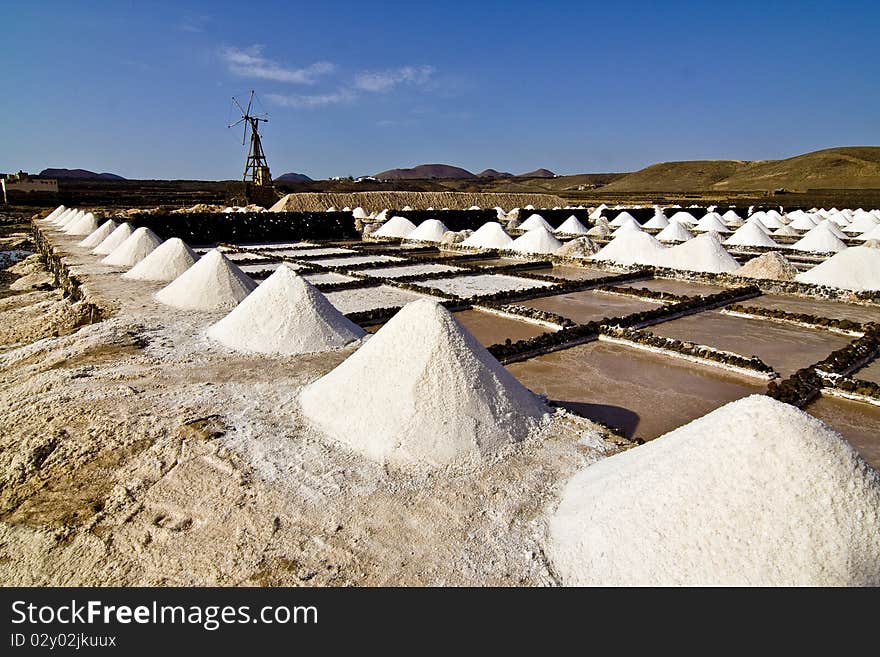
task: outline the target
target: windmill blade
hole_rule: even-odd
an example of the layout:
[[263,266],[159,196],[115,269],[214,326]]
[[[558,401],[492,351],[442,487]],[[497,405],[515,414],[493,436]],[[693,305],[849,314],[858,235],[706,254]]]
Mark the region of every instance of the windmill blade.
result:
[[242,118],[235,122],[231,124],[228,124],[228,128],[231,128],[236,126],[246,120],[242,117]]
[[244,109],[234,96],[232,98],[233,103],[238,107],[238,108],[241,112],[243,117],[247,114],[246,113]]
[[250,116],[250,112],[253,101],[254,95],[254,90],[251,90],[248,104],[246,114],[244,115],[249,116]]
[[246,122],[248,121],[244,121],[243,134],[242,145],[244,145],[246,141],[246,136],[248,123]]

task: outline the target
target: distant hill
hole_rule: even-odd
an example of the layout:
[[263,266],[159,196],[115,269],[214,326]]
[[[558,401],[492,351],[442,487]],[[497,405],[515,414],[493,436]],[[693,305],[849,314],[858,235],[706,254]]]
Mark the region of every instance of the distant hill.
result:
[[669,162],[658,163],[622,177],[605,186],[603,191],[616,192],[758,191],[768,191],[780,188],[791,190],[822,189],[880,189],[880,147],[835,147],[780,160],[747,161],[721,160]]
[[491,168],[489,168],[477,174],[477,177],[482,178],[509,178],[514,177],[514,174],[507,172],[501,172]]
[[405,168],[388,170],[375,174],[375,177],[381,180],[429,179],[433,178],[444,179],[472,179],[476,177],[473,173],[462,168],[444,164],[425,164],[410,168]]
[[274,178],[274,182],[311,182],[312,180],[310,177],[304,174],[293,172],[289,172]]
[[517,177],[530,178],[552,178],[557,177],[555,173],[547,169],[541,168],[534,171],[521,174]]
[[113,180],[126,180],[122,177],[111,173],[97,173],[82,169],[48,168],[41,171],[39,176],[50,178],[63,179],[90,179]]

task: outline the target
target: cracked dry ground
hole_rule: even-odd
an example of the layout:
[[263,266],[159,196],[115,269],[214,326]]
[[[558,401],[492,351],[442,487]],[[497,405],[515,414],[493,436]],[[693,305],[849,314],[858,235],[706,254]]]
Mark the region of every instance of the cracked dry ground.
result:
[[204,318],[166,313],[115,274],[94,274],[91,286],[123,300],[109,319],[81,327],[78,309],[54,289],[31,289],[0,299],[0,583],[7,585],[336,585],[453,584],[552,585],[556,581],[543,553],[544,517],[568,475],[614,449],[592,423],[559,411],[542,433],[486,461],[431,473],[393,472],[342,449],[311,430],[299,415],[296,393],[303,385],[330,370],[351,352],[282,360],[224,353],[200,341]]

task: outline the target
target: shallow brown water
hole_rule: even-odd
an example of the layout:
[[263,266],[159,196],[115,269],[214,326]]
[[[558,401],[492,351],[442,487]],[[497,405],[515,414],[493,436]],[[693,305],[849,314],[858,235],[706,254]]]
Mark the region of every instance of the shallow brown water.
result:
[[605,342],[594,342],[506,366],[522,383],[537,393],[544,394],[576,413],[618,428],[627,436],[650,440],[697,418],[724,404],[750,394],[764,392],[766,386],[761,382],[717,369]]
[[550,267],[528,270],[533,273],[547,276],[551,276],[567,280],[590,280],[613,275],[613,273],[596,268],[565,266]]
[[523,302],[522,305],[556,313],[577,322],[582,323],[631,314],[635,312],[657,308],[658,304],[623,296],[604,293],[596,291],[582,291],[534,299]]
[[852,376],[855,378],[880,384],[880,360],[879,358],[865,367],[855,372]]
[[471,259],[463,260],[462,262],[468,265],[480,267],[492,267],[510,265],[523,262],[522,260],[511,258],[499,258],[476,259]]
[[861,322],[880,322],[880,306],[863,306],[832,301],[815,300],[781,295],[765,295],[742,302],[747,305],[779,309],[787,312],[802,313]]
[[801,368],[822,360],[832,352],[848,344],[851,338],[825,331],[784,325],[759,320],[732,317],[713,310],[662,323],[649,328],[654,334],[686,341],[690,341],[747,356],[757,356],[785,377]]
[[651,290],[667,292],[673,294],[690,296],[709,295],[725,290],[726,288],[722,286],[713,285],[670,279],[657,279],[653,280],[639,281],[626,284],[625,287],[640,288],[646,288]]
[[865,459],[876,468],[880,468],[880,408],[869,404],[821,395],[804,410],[828,424],[837,431],[860,452]]
[[551,331],[548,328],[528,322],[495,315],[477,310],[472,309],[453,313],[455,318],[485,346],[504,342],[508,338],[515,342],[522,339],[527,339]]

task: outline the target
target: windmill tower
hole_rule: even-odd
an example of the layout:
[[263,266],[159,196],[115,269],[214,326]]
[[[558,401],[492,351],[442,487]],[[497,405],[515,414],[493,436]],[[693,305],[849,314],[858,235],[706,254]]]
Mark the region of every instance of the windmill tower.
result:
[[243,123],[244,127],[242,145],[247,141],[248,126],[251,133],[249,150],[243,176],[243,182],[247,183],[249,181],[256,186],[266,186],[271,185],[271,175],[262,145],[259,129],[259,122],[269,122],[265,114],[260,115],[250,114],[254,98],[254,92],[252,89],[246,109],[242,107],[235,97],[231,99],[241,113],[241,118],[227,127],[231,128]]

